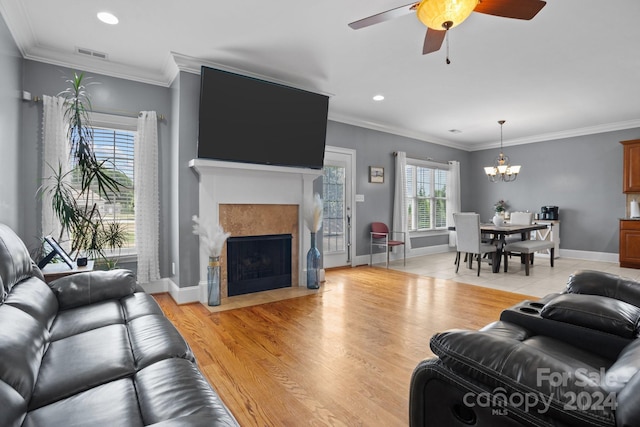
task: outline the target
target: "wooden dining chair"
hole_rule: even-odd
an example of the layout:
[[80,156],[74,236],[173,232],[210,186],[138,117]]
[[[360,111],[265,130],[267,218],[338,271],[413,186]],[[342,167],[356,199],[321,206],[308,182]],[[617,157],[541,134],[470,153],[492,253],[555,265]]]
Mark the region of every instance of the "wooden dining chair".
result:
[[460,254],[464,252],[469,255],[469,265],[472,265],[472,261],[475,255],[478,263],[477,274],[479,276],[480,272],[482,255],[492,253],[492,262],[496,262],[497,247],[493,244],[482,243],[480,225],[480,216],[476,213],[454,213],[453,215],[457,238],[456,274],[458,272],[461,258]]
[[[393,247],[403,246],[403,265],[406,265],[406,241],[405,232],[394,231],[390,231],[387,225],[381,222],[371,222],[370,241],[370,265],[373,265],[373,246],[384,247],[386,252],[386,267],[389,268],[389,254]],[[393,239],[394,236],[401,236],[402,240]]]

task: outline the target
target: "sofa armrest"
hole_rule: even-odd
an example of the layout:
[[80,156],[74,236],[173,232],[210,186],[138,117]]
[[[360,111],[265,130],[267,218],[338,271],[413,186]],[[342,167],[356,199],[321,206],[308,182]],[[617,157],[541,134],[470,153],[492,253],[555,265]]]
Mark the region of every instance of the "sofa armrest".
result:
[[120,269],[106,271],[94,271],[65,276],[50,283],[50,286],[57,298],[61,310],[86,305],[105,300],[116,299],[132,294],[136,291],[136,279],[134,274],[130,270]]

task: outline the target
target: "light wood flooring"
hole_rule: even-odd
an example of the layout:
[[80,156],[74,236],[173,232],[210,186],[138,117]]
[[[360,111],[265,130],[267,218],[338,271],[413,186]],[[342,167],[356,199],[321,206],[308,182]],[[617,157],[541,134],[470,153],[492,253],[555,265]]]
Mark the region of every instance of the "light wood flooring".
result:
[[[525,275],[524,267],[515,256],[509,264],[508,272],[504,272],[502,268],[499,273],[493,273],[487,261],[483,262],[480,275],[478,278],[475,262],[473,269],[468,269],[464,264],[460,266],[458,273],[455,272],[454,258],[456,252],[449,252],[408,258],[405,267],[402,260],[391,261],[390,265],[391,269],[442,279],[446,279],[491,288],[541,297],[551,293],[560,292],[565,288],[567,280],[573,272],[586,269],[603,271],[636,280],[640,280],[640,269],[620,268],[619,263],[561,257],[554,260],[554,267],[550,266],[549,258],[544,256],[536,255],[534,263],[530,270],[530,276]],[[384,263],[375,265],[384,269]]]
[[326,281],[319,292],[304,296],[213,313],[200,303],[177,305],[168,294],[154,295],[164,311],[192,347],[202,371],[242,426],[408,426],[408,403],[410,376],[418,361],[432,356],[429,346],[429,338],[438,331],[455,328],[477,329],[498,318],[501,311],[527,297],[522,295],[397,271],[365,266],[327,271]]

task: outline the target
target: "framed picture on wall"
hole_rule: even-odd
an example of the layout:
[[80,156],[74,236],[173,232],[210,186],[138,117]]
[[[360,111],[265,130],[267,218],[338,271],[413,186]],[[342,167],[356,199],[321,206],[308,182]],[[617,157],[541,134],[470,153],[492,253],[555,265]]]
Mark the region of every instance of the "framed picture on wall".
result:
[[384,168],[382,167],[375,166],[371,166],[369,167],[370,173],[370,182],[373,183],[384,183]]

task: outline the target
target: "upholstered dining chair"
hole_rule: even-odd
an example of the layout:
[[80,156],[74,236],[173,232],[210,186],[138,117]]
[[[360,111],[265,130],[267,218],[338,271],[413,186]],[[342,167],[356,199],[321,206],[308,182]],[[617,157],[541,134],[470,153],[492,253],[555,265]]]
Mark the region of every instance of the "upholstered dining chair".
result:
[[[373,265],[373,247],[384,247],[386,252],[386,266],[388,269],[389,263],[389,254],[392,248],[402,246],[403,248],[403,265],[406,265],[406,241],[405,232],[395,231],[390,231],[387,225],[381,222],[371,222],[370,241],[370,265]],[[402,240],[393,239],[396,236],[401,236]]]
[[[512,212],[510,216],[509,223],[512,225],[529,225],[533,223],[533,212]],[[507,236],[506,243],[522,240],[520,235],[513,235],[511,236]]]
[[476,254],[478,263],[477,272],[478,277],[480,273],[482,254],[491,253],[493,262],[496,262],[497,247],[493,244],[482,243],[480,225],[480,216],[476,213],[454,213],[453,215],[457,238],[456,274],[458,272],[460,263],[460,253],[464,252],[469,255],[469,266],[471,266],[474,257]]
[[[533,212],[512,212],[510,216],[509,223],[512,225],[529,225],[533,223]],[[520,234],[505,236],[503,244],[506,245],[520,241],[522,241],[522,237]],[[506,251],[505,249],[504,254],[505,260],[509,257],[514,253],[521,255],[516,252]],[[506,273],[507,262],[505,261],[504,264]],[[524,256],[523,259],[524,262]]]

